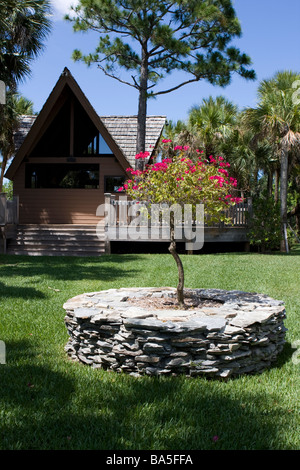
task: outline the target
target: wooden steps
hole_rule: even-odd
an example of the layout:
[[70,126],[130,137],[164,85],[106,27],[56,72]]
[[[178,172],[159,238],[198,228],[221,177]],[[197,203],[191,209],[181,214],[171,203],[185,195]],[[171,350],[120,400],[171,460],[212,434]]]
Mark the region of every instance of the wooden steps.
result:
[[66,225],[61,224],[57,225],[19,225],[17,228],[17,234],[15,238],[8,241],[7,254],[41,256],[100,256],[107,252],[105,239],[104,226],[99,224],[96,232],[96,225]]

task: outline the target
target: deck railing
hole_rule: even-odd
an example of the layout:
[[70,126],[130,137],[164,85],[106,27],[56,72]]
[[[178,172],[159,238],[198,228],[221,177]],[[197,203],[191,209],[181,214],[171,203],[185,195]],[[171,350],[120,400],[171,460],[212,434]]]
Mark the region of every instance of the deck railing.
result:
[[15,225],[17,225],[19,220],[19,200],[17,196],[14,196],[12,200],[8,200],[6,194],[1,192],[0,197],[0,226]]
[[[133,206],[137,206],[134,208],[138,209],[138,202],[130,200],[125,196],[118,196],[109,193],[105,193],[105,205],[107,212],[106,226],[110,226],[115,224],[118,225],[130,225],[130,224],[136,216],[135,210],[129,210]],[[245,200],[229,208],[225,212],[226,218],[230,219],[229,223],[220,222],[218,223],[214,223],[209,226],[218,227],[247,227],[252,213],[252,198],[246,198]],[[147,203],[142,202],[142,205],[147,207]]]
[[6,193],[0,193],[0,253],[6,253],[7,239],[11,238],[14,236],[16,228],[19,222],[19,198],[15,195],[12,200],[8,200]]

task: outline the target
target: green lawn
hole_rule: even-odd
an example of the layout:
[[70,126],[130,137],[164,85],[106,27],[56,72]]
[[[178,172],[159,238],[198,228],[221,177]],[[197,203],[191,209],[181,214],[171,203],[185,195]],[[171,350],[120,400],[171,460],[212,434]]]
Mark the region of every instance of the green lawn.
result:
[[137,378],[121,374],[96,370],[70,361],[63,350],[68,338],[64,323],[63,303],[68,299],[81,293],[110,288],[134,286],[176,286],[177,278],[176,267],[171,255],[138,254],[105,256],[98,258],[26,257],[0,256],[0,339],[6,343],[6,364],[0,364],[0,449],[70,449],[143,450],[275,449],[299,449],[299,367],[292,344],[300,338],[299,318],[300,314],[300,246],[288,254],[263,255],[252,253],[182,256],[185,269],[185,286],[192,287],[238,289],[267,294],[286,303],[287,343],[276,364],[270,369],[257,376],[246,376],[222,382],[203,378],[172,377],[156,378],[147,377]]

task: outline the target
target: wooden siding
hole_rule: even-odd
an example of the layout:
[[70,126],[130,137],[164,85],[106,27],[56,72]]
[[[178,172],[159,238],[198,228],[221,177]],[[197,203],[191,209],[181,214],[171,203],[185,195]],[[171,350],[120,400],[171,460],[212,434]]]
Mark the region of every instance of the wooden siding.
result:
[[99,175],[99,189],[33,189],[25,188],[25,167],[26,163],[49,163],[53,164],[66,163],[66,158],[52,158],[28,158],[26,162],[21,164],[16,173],[14,179],[14,195],[19,196],[20,212],[20,224],[95,224],[99,222],[99,218],[96,214],[97,207],[104,203],[105,181],[105,176],[126,176],[120,165],[114,157],[85,157],[76,159],[76,163],[99,163],[100,168]]

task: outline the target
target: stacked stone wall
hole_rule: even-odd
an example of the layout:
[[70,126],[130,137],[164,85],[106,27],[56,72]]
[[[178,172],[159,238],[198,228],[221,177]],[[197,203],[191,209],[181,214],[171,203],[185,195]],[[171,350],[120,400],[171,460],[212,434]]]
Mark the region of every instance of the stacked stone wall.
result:
[[[185,289],[186,297],[198,297],[200,304],[197,308],[190,307],[186,310],[176,308],[154,309],[141,307],[141,301],[160,298],[173,300],[177,292],[172,288],[133,288],[131,289],[112,289],[105,291],[83,294],[67,301],[64,306],[66,313],[65,322],[70,338],[65,349],[70,358],[97,368],[102,368],[137,375],[147,374],[152,375],[184,374],[190,376],[228,377],[248,373],[257,373],[272,365],[284,347],[286,329],[283,322],[286,315],[284,304],[265,295],[236,291],[230,291],[211,289]],[[216,306],[202,307],[201,302],[216,301]]]

